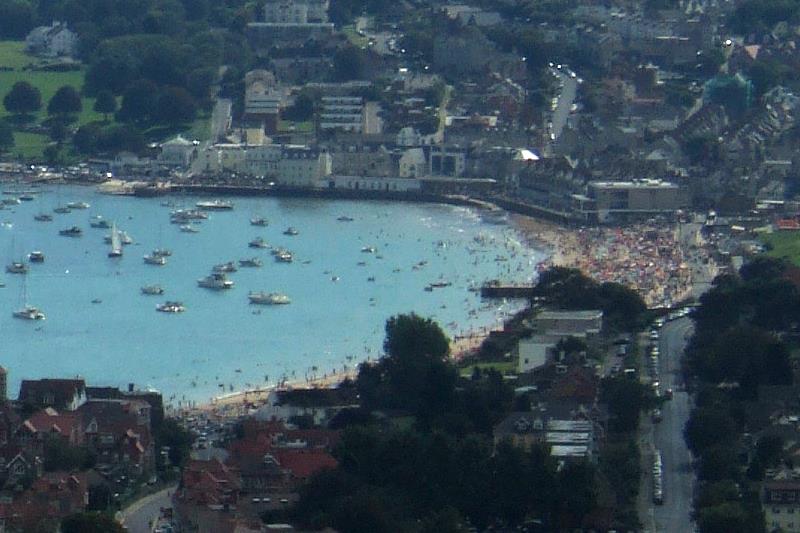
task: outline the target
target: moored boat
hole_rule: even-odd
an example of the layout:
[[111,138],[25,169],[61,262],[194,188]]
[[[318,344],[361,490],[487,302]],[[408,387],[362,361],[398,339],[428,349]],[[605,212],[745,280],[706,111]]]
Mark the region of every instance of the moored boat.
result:
[[255,217],[250,219],[250,224],[254,226],[264,227],[268,225],[268,221],[265,218],[261,217]]
[[35,221],[44,222],[49,222],[53,220],[53,218],[51,215],[43,213],[38,213],[40,214],[34,215],[34,219]]
[[293,255],[290,251],[286,250],[281,250],[274,254],[276,262],[293,263]]
[[28,268],[26,264],[22,262],[15,261],[6,266],[6,272],[14,274],[25,274],[28,272]]
[[182,302],[174,301],[167,301],[156,306],[156,310],[160,312],[171,313],[179,313],[185,311],[185,307]]
[[293,227],[288,227],[283,233],[284,235],[293,236],[299,235],[299,230]]
[[120,257],[123,255],[122,244],[120,237],[120,233],[117,229],[115,224],[113,224],[111,230],[110,243],[111,241],[111,249],[108,253],[108,257],[113,257],[111,258]]
[[161,256],[157,256],[150,254],[143,257],[144,262],[151,265],[162,266],[166,265],[167,261],[165,257]]
[[231,289],[235,283],[232,280],[228,279],[224,272],[212,272],[210,275],[203,278],[198,279],[197,283],[199,287],[215,290]]
[[141,293],[147,295],[161,295],[165,293],[164,289],[159,285],[148,285],[141,287]]
[[250,303],[262,305],[283,305],[291,303],[291,299],[287,295],[273,292],[269,293],[265,292],[249,292],[248,297]]
[[220,200],[216,200],[206,201],[200,201],[195,204],[198,209],[209,210],[232,210],[234,206],[232,202]]
[[82,229],[76,226],[71,226],[71,227],[59,231],[59,235],[63,236],[72,237],[78,237],[82,236]]
[[263,262],[256,257],[246,259],[239,259],[239,267],[259,267],[263,266]]
[[111,226],[108,221],[101,216],[97,215],[90,218],[90,227],[95,228],[105,229],[109,229]]
[[12,317],[27,320],[43,320],[46,318],[44,313],[36,307],[29,305],[25,305],[23,308],[12,312]]
[[259,237],[257,237],[249,242],[248,245],[251,248],[257,248],[262,249],[269,248],[269,246],[263,238]]
[[53,209],[53,212],[59,214],[67,214],[71,212],[70,208],[66,206],[60,206]]
[[31,263],[43,263],[45,259],[45,257],[42,251],[41,251],[35,250],[37,251],[33,251],[28,254],[28,258]]
[[192,225],[187,224],[185,225],[180,226],[180,231],[186,233],[197,233],[200,231],[196,227]]
[[71,202],[67,204],[67,207],[71,209],[88,209],[90,206],[90,204],[80,201],[76,201],[78,202]]
[[231,261],[225,263],[214,265],[212,269],[213,272],[232,273],[237,271],[236,265]]
[[348,216],[342,215],[337,218],[338,221],[349,222],[354,221],[354,219],[353,218]]

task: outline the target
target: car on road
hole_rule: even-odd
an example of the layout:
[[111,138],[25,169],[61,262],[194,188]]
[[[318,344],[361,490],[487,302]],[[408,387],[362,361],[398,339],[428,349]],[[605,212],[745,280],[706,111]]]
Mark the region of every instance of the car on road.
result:
[[657,341],[659,338],[659,334],[657,330],[651,330],[649,334],[649,339],[653,341]]
[[673,397],[673,389],[671,388],[667,388],[665,392],[665,398],[669,400],[671,400]]
[[660,409],[657,408],[652,411],[652,415],[651,415],[653,423],[658,423],[662,421],[663,417],[662,413]]

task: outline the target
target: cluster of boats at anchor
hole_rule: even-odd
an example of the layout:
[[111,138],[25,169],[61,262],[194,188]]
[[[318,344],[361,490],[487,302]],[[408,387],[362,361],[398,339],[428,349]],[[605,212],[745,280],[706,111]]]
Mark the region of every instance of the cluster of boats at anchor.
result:
[[[179,224],[182,232],[195,233],[199,231],[196,225],[209,218],[207,211],[221,211],[232,210],[234,206],[231,202],[219,200],[197,201],[194,209],[181,208],[170,211],[170,223]],[[104,242],[111,245],[107,254],[109,258],[123,258],[123,247],[134,243],[130,235],[99,214],[89,217],[89,227],[97,229],[110,229],[109,233],[104,236]],[[237,262],[229,261],[213,266],[209,274],[197,280],[198,287],[213,290],[226,290],[234,287],[234,282],[226,275],[237,271]],[[250,291],[247,296],[250,303],[262,305],[283,305],[291,303],[291,299],[281,292]],[[293,262],[293,253],[283,248],[273,248],[260,236],[249,242],[250,249],[270,249],[277,262]],[[173,252],[169,249],[159,247],[142,257],[145,264],[163,267]],[[27,303],[11,314],[16,318],[31,320],[42,320],[46,317],[40,309]],[[156,311],[167,313],[182,313],[187,308],[182,302],[171,300],[156,305]],[[55,214],[66,214],[75,209],[88,209],[90,204],[83,202],[71,202],[52,209]],[[29,273],[29,265],[23,261],[13,261],[5,267],[7,273],[23,275]],[[141,294],[147,296],[163,296],[166,291],[159,283],[140,287]],[[257,256],[237,260],[240,268],[258,268],[263,266],[263,261]],[[67,237],[81,237],[84,230],[75,224],[59,231],[59,235]],[[28,253],[28,262],[33,263],[43,263],[45,258],[43,251],[36,250]],[[250,225],[258,227],[267,227],[269,222],[264,217],[258,216],[250,219]],[[3,200],[0,205],[16,205],[27,199],[34,200],[33,196],[24,198],[8,198]],[[41,212],[33,216],[37,222],[53,222],[53,215]],[[283,233],[289,236],[299,235],[297,228],[289,227]],[[101,299],[95,299],[92,303],[102,303]]]

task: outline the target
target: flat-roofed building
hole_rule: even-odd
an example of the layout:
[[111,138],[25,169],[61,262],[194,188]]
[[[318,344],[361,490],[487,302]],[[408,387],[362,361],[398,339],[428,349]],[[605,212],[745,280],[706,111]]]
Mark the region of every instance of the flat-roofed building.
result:
[[780,531],[786,533],[795,533],[800,532],[800,481],[791,479],[769,480],[764,483],[762,493],[762,499],[767,531]]
[[587,189],[587,195],[573,195],[573,204],[578,214],[587,219],[602,222],[616,218],[645,215],[649,216],[657,214],[672,214],[687,205],[687,194],[679,185],[667,181],[652,179],[629,181],[589,182]]
[[602,330],[603,314],[603,310],[578,310],[570,311],[548,310],[543,310],[536,315],[533,320],[533,325],[535,330],[545,335],[574,336],[587,336],[597,334]]

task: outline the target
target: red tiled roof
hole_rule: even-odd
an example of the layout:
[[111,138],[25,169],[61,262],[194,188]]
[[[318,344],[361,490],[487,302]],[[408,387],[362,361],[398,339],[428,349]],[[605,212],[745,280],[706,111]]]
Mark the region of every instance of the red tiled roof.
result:
[[778,219],[775,223],[776,227],[780,230],[785,231],[793,231],[800,230],[800,223],[795,219]]
[[282,467],[289,470],[296,478],[305,479],[324,469],[333,469],[339,464],[330,454],[325,451],[318,449],[279,449],[272,452],[274,456]]

